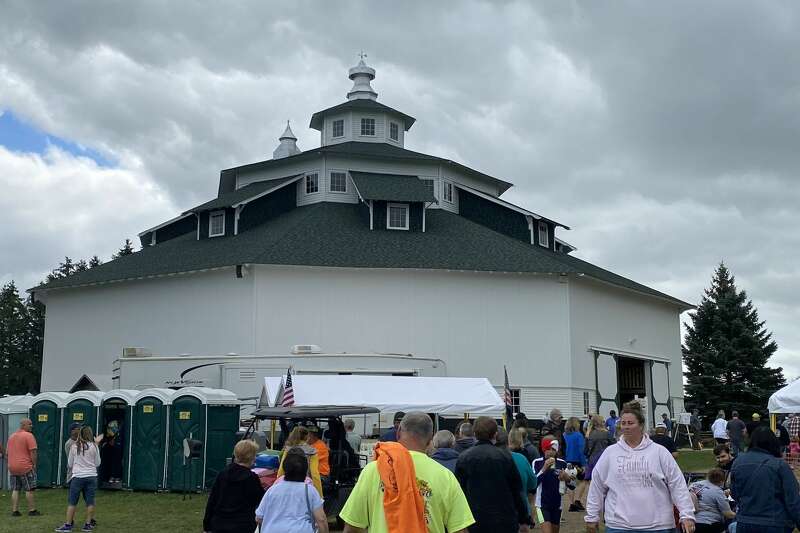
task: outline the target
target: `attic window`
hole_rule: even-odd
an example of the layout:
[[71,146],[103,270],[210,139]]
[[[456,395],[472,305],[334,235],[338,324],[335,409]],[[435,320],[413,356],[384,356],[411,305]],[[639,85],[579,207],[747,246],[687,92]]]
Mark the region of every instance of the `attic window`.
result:
[[392,122],[391,124],[390,122],[390,139],[396,141],[400,140],[399,139],[399,128],[397,123]]
[[443,199],[448,202],[453,204],[453,187],[452,183],[448,182],[444,182],[443,187]]
[[332,126],[332,137],[336,138],[344,136],[344,122],[343,118],[338,120],[334,120]]
[[319,192],[319,187],[318,176],[317,172],[312,174],[308,174],[305,179],[305,189],[306,194],[311,194]]
[[539,243],[541,246],[549,248],[549,227],[545,222],[539,221],[538,224],[538,229]]
[[361,118],[361,131],[360,136],[375,136],[375,118]]
[[209,214],[209,237],[213,237],[220,236],[224,235],[225,229],[225,211],[216,211]]
[[409,208],[408,204],[403,204],[389,203],[387,206],[387,229],[409,230]]
[[330,173],[330,178],[329,187],[331,192],[340,192],[342,193],[347,192],[347,174],[344,172],[338,172],[334,171]]

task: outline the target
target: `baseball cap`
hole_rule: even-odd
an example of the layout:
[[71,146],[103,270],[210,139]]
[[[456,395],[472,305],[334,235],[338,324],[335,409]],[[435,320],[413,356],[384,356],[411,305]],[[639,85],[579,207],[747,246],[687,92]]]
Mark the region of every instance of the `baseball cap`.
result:
[[81,428],[81,424],[77,422],[72,422],[69,427],[69,431],[71,432],[77,429],[79,429]]
[[305,426],[307,430],[311,433],[315,433],[316,434],[320,433],[320,428],[314,424],[310,423]]
[[655,425],[656,428],[665,428],[666,430],[666,424],[662,423],[664,422],[660,422]]
[[559,441],[556,439],[546,439],[542,441],[542,450],[546,452],[551,449],[557,452],[559,449]]
[[752,415],[752,419],[757,420],[759,420],[761,417],[761,415],[757,413],[753,413]]
[[401,411],[397,411],[394,416],[393,421],[401,421],[405,415],[406,413]]

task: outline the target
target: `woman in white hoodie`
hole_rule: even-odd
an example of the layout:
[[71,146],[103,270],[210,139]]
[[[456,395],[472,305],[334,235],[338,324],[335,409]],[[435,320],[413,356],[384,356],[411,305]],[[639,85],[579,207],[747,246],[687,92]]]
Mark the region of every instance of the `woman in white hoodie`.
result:
[[80,531],[85,532],[95,531],[96,523],[94,519],[95,505],[95,493],[97,489],[97,469],[101,462],[99,449],[91,427],[83,426],[80,431],[77,442],[70,449],[68,457],[68,467],[72,472],[72,478],[69,485],[68,504],[65,523],[54,531],[61,533],[67,533],[79,530],[74,525],[74,518],[81,493],[87,506],[87,516],[84,524]]
[[673,504],[680,513],[681,530],[686,533],[693,533],[695,529],[694,508],[685,480],[675,460],[666,448],[652,442],[644,430],[645,421],[638,403],[632,402],[624,406],[618,424],[621,428],[622,436],[617,443],[607,448],[594,467],[586,507],[587,533],[597,533],[601,512],[605,517],[606,533],[638,532],[659,533],[671,533],[675,531]]

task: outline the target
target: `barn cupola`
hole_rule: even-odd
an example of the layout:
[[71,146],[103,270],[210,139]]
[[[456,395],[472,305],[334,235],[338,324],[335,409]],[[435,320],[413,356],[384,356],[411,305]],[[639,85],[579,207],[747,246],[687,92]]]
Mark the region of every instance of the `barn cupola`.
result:
[[353,67],[349,70],[349,79],[353,80],[354,84],[347,96],[348,100],[365,99],[376,100],[378,95],[372,88],[370,83],[375,77],[375,70],[367,65],[364,61],[365,54],[362,52],[360,61],[357,66]]
[[348,78],[353,81],[353,86],[347,94],[347,101],[340,104],[315,113],[311,118],[310,127],[321,132],[321,146],[348,142],[371,143],[381,143],[404,148],[405,134],[415,122],[414,118],[377,101],[378,94],[371,86],[371,81],[375,79],[375,70],[367,65],[363,59],[367,56],[362,53],[358,64],[349,69]]
[[283,158],[301,153],[301,151],[297,145],[297,140],[290,127],[289,121],[287,120],[286,128],[282,135],[279,138],[280,144],[273,152],[273,159],[278,159]]

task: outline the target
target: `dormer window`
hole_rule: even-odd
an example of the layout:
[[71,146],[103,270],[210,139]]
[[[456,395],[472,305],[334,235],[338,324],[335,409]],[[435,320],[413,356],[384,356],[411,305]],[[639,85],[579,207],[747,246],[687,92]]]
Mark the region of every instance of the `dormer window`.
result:
[[443,182],[443,198],[446,202],[453,203],[453,187],[452,183],[448,182]]
[[375,118],[361,118],[361,122],[360,133],[361,136],[375,136]]
[[314,173],[312,174],[308,174],[305,179],[305,186],[306,194],[311,194],[319,192],[318,174]]
[[538,224],[539,245],[544,247],[549,248],[549,227],[545,222],[539,221]]
[[210,213],[209,220],[209,237],[223,236],[225,232],[225,211],[216,211]]
[[344,122],[343,118],[338,120],[334,120],[332,126],[332,137],[336,138],[344,136]]
[[408,230],[409,228],[409,208],[408,204],[389,203],[387,206],[387,229]]
[[390,139],[395,141],[399,141],[399,128],[397,123],[392,122],[391,124],[390,122]]

